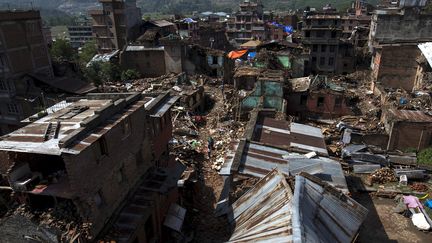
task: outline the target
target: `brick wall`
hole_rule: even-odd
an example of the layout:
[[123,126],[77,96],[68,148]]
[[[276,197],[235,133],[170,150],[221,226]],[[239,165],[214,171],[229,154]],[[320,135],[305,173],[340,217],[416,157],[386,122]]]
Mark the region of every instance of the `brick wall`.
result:
[[[93,226],[95,234],[101,229],[117,207],[118,207],[129,191],[138,181],[151,165],[150,153],[148,151],[150,147],[149,136],[146,136],[145,115],[144,107],[142,107],[130,115],[131,132],[128,136],[124,134],[123,123],[125,119],[116,124],[101,138],[83,151],[78,155],[64,155],[65,162],[72,190],[75,192],[79,199],[74,202],[80,210],[83,217],[88,219],[95,224]],[[107,155],[101,155],[100,140],[105,139]],[[97,201],[101,201],[101,205],[97,205]]]
[[427,123],[405,122],[396,122],[391,125],[389,137],[388,150],[402,150],[410,148],[414,148],[420,150],[432,146],[432,123]]
[[379,63],[375,62],[373,71],[376,75],[376,81],[382,84],[386,88],[401,88],[407,91],[411,91],[413,89],[418,65],[416,61],[418,56],[419,58],[420,52],[416,45],[410,45],[408,46],[386,46],[382,48],[381,55],[380,59],[374,58],[379,61]]
[[[322,118],[333,118],[351,114],[353,113],[351,109],[347,103],[348,102],[347,98],[342,94],[335,93],[330,91],[324,91],[322,92],[310,92],[294,93],[287,95],[287,114],[292,115],[299,116],[302,118],[309,116],[314,116]],[[338,104],[335,103],[338,99]]]

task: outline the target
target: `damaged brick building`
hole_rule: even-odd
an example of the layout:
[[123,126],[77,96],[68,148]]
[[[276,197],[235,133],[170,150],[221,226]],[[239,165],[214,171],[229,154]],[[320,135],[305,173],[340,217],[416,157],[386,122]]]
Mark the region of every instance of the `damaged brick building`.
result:
[[422,9],[425,5],[425,1],[402,1],[398,4],[398,8],[385,8],[376,10],[372,16],[371,29],[369,39],[369,47],[373,57],[371,62],[372,74],[374,81],[372,89],[374,89],[378,86],[383,86],[383,88],[401,88],[409,92],[414,89],[418,64],[416,60],[420,55],[420,51],[416,46],[422,42],[428,42],[432,40],[432,23],[431,25],[432,15],[427,13],[423,13]]
[[[87,232],[77,232],[71,236],[85,240],[93,240],[104,236],[110,227],[121,227],[122,223],[117,223],[126,202],[141,194],[143,198],[133,204],[136,209],[130,217],[139,221],[137,228],[127,228],[113,236],[106,236],[111,240],[122,240],[126,242],[146,242],[163,237],[161,226],[171,204],[176,202],[177,194],[176,185],[166,184],[164,178],[171,176],[176,165],[173,158],[169,156],[168,143],[172,135],[170,108],[178,97],[171,97],[168,93],[157,96],[145,96],[139,93],[126,93],[106,94],[100,93],[66,100],[48,109],[47,115],[40,118],[38,114],[30,118],[33,122],[19,130],[1,138],[0,149],[2,160],[0,167],[2,177],[6,178],[16,200],[26,205],[32,210],[45,210],[66,203],[72,203],[70,210],[79,215],[79,222],[74,223],[90,225]],[[68,215],[52,214],[53,223]],[[160,180],[160,187],[150,183]],[[147,232],[140,236],[136,236],[137,231]],[[71,230],[68,228],[61,228],[57,230]],[[156,210],[153,203],[160,206]],[[166,195],[162,197],[158,193]]]
[[343,21],[341,15],[334,12],[323,11],[321,12],[310,12],[305,16],[302,31],[303,44],[311,50],[311,60],[306,64],[311,66],[311,73],[320,74],[338,74],[349,73],[353,71],[355,66],[355,54],[353,44],[349,41],[343,38]]

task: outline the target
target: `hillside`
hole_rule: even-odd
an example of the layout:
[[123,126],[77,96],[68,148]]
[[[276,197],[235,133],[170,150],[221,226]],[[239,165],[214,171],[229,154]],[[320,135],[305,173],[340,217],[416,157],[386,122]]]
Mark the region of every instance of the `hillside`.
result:
[[[141,8],[143,13],[148,12],[176,13],[190,13],[194,11],[207,11],[211,10],[216,11],[223,11],[230,12],[237,9],[238,7],[239,0],[138,0],[138,3]],[[306,7],[306,6],[319,8],[328,3],[331,4],[339,9],[344,9],[348,7],[353,0],[264,0],[263,2],[266,10],[279,10],[298,9]],[[376,4],[379,0],[370,0],[369,2]]]

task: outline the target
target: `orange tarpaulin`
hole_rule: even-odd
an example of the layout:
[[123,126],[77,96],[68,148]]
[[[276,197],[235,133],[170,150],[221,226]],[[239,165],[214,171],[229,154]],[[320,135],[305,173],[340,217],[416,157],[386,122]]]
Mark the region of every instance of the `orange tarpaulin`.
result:
[[231,51],[228,55],[229,58],[232,59],[236,59],[241,57],[247,53],[247,50],[240,50],[238,51]]

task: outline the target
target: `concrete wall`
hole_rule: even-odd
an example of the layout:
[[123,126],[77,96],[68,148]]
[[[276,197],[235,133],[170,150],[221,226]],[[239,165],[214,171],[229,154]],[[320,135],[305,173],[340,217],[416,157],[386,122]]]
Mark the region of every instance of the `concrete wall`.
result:
[[165,74],[166,72],[165,53],[163,49],[153,49],[149,48],[148,50],[132,51],[126,51],[122,52],[121,57],[121,65],[125,68],[138,70],[144,77],[158,77]]
[[183,47],[179,45],[169,45],[165,46],[165,58],[166,72],[169,73],[181,73],[183,70],[183,62],[182,58],[184,57],[183,51],[184,51]]
[[404,45],[400,46],[384,46],[380,52],[376,54],[374,60],[373,72],[377,83],[381,83],[386,88],[401,88],[407,91],[412,91],[415,81],[418,65],[416,59],[420,56],[420,51],[416,45]]
[[377,10],[378,14],[373,14],[370,34],[372,42],[373,41],[381,43],[408,42],[429,41],[432,39],[432,15],[419,14],[410,10],[405,10],[404,14],[395,12],[391,13],[390,11]]

